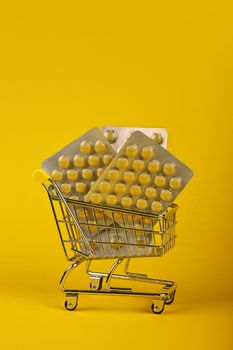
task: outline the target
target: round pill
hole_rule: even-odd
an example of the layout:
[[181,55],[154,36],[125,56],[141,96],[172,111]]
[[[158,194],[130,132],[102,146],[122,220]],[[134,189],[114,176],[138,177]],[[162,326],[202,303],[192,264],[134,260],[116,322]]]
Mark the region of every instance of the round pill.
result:
[[106,130],[104,133],[105,138],[110,142],[108,143],[115,143],[118,137],[118,135],[116,131],[109,129],[110,130]]
[[89,180],[93,177],[93,173],[92,169],[83,169],[82,171],[82,175],[83,179],[88,180]]
[[97,225],[96,221],[92,220],[90,220],[89,219],[88,224],[92,224],[90,225],[88,225],[89,232],[93,233],[94,232],[97,230],[97,226],[95,225]]
[[154,180],[154,184],[158,187],[162,187],[166,184],[166,180],[164,176],[160,175],[159,175],[155,177]]
[[138,152],[138,148],[137,145],[133,144],[128,146],[127,147],[125,151],[125,154],[127,157],[132,158],[136,156]]
[[91,194],[90,199],[92,203],[96,204],[100,204],[102,200],[102,198],[101,194],[95,192]]
[[147,146],[143,147],[143,148],[141,152],[142,157],[147,160],[152,158],[154,153],[153,150],[153,148],[148,146]]
[[88,164],[93,167],[97,167],[99,165],[100,161],[98,157],[93,155],[90,155],[88,158]]
[[78,178],[78,174],[76,170],[72,169],[71,169],[67,171],[67,178],[72,181],[76,180]]
[[62,168],[68,168],[69,166],[70,161],[68,157],[62,156],[60,156],[58,160],[58,166]]
[[176,190],[180,188],[181,186],[182,181],[181,178],[177,177],[174,177],[170,179],[169,184],[172,189]]
[[147,187],[145,191],[145,196],[148,198],[153,199],[157,197],[157,192],[155,188],[151,187]]
[[164,190],[166,189],[162,190],[160,194],[160,198],[165,201],[170,201],[172,198],[172,193],[168,190]]
[[51,174],[51,176],[52,180],[57,181],[61,181],[63,177],[63,175],[61,171],[57,170],[53,170]]
[[134,182],[135,180],[135,176],[134,172],[130,171],[126,171],[125,173],[124,171],[123,177],[124,181],[128,183]]
[[129,197],[125,197],[127,196],[123,197],[122,197],[121,201],[121,205],[125,207],[131,207],[132,205],[132,199]]
[[160,167],[160,162],[157,160],[154,160],[150,161],[148,165],[148,169],[151,173],[155,173],[159,171]]
[[151,225],[152,224],[152,220],[149,218],[144,218],[144,224],[149,225]]
[[104,165],[106,165],[110,164],[111,160],[112,162],[113,156],[109,154],[107,154],[103,156],[103,161]]
[[142,209],[143,210],[147,208],[147,201],[144,199],[140,199],[142,198],[138,199],[136,202],[136,205],[138,209]]
[[122,219],[122,214],[121,213],[117,213],[117,212],[113,214],[115,220],[119,220]]
[[110,191],[110,183],[106,181],[102,181],[99,185],[98,187],[100,192],[102,192],[106,193]]
[[139,181],[142,185],[146,185],[150,183],[150,177],[147,173],[143,173],[142,174],[141,173],[139,177]]
[[123,157],[120,157],[117,161],[117,166],[120,170],[121,169],[127,168],[129,163],[127,159]]
[[85,160],[83,156],[79,155],[75,155],[73,159],[73,162],[76,167],[80,168],[84,167],[85,163]]
[[85,193],[86,189],[86,184],[83,182],[78,182],[75,184],[75,188],[78,193]]
[[151,205],[151,208],[153,212],[161,212],[163,208],[162,203],[158,201],[153,201]]
[[114,195],[110,194],[106,196],[106,200],[105,198],[107,204],[110,205],[115,205],[117,202],[117,197]]
[[94,146],[95,151],[98,153],[102,153],[106,151],[106,146],[101,140],[97,140]]
[[69,194],[71,191],[71,185],[68,183],[62,183],[60,188],[62,193],[65,194]]
[[119,177],[119,171],[115,169],[111,169],[111,171],[110,169],[107,175],[109,180],[114,181],[118,179]]
[[142,191],[140,186],[138,185],[132,185],[130,188],[130,194],[133,196],[138,196],[140,195]]
[[84,142],[81,142],[80,147],[80,151],[85,154],[90,154],[92,151],[92,147],[90,143],[86,141],[82,141]]
[[103,168],[98,168],[97,171],[96,175],[97,173],[97,177],[100,177],[102,174],[104,170]]
[[135,171],[140,171],[144,169],[145,165],[143,161],[139,159],[137,159],[133,161],[132,166]]
[[75,195],[73,195],[69,197],[70,199],[75,200],[79,200],[79,197]]
[[153,139],[156,143],[161,144],[162,144],[163,140],[163,138],[161,134],[159,133],[153,133],[151,137],[151,139]]
[[94,210],[95,216],[97,219],[103,219],[103,212],[101,210],[97,209]]
[[84,209],[78,208],[76,212],[78,218],[81,219],[86,219],[86,217]]
[[115,188],[114,188],[116,193],[119,194],[124,194],[126,191],[126,185],[122,183],[116,183]]
[[165,163],[163,167],[163,172],[167,175],[173,175],[175,172],[175,164],[173,163],[167,162],[169,163]]

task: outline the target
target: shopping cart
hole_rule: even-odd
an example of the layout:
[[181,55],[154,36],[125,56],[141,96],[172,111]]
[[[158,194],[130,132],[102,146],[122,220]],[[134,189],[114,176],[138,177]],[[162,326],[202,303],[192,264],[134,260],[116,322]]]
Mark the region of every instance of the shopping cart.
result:
[[[165,304],[171,304],[174,300],[177,284],[172,281],[148,278],[147,275],[129,272],[129,263],[131,258],[148,257],[161,257],[174,246],[176,237],[175,232],[177,205],[173,204],[163,215],[155,215],[88,203],[70,199],[65,199],[55,182],[50,179],[45,179],[42,183],[48,194],[57,227],[66,258],[73,263],[64,272],[60,282],[60,288],[66,297],[65,306],[67,310],[76,310],[79,294],[118,295],[125,295],[145,297],[152,299],[152,311],[157,314],[161,313],[164,309]],[[68,275],[85,261],[87,262],[86,271],[90,280],[90,287],[86,289],[69,289],[65,287]],[[154,292],[144,291],[136,291],[130,288],[112,286],[112,280],[135,281],[159,287],[159,291]],[[91,262],[98,259],[115,259],[108,272],[91,271]],[[114,273],[116,269],[124,260],[126,262],[124,272],[120,274]]]

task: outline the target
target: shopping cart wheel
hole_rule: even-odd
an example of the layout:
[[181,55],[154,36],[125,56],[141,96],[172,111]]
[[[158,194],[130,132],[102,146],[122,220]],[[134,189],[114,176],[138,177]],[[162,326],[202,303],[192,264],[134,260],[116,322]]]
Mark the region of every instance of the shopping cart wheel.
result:
[[158,314],[162,313],[164,310],[165,303],[164,300],[156,300],[156,301],[152,303],[151,309],[153,313]]
[[173,302],[175,298],[176,290],[174,290],[171,294],[169,298],[169,300],[168,298],[165,302],[165,304],[169,305],[173,303],[171,302]]
[[69,311],[73,311],[77,308],[78,302],[78,296],[69,296],[66,300],[64,304],[65,308]]

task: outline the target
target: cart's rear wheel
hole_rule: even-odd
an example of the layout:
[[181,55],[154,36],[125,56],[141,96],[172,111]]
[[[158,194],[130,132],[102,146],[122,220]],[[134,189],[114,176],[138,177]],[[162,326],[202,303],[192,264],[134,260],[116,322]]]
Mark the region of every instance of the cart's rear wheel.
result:
[[168,298],[165,302],[165,304],[169,305],[173,303],[171,302],[173,302],[175,298],[176,290],[174,290],[171,294],[169,298],[169,300]]
[[164,300],[158,300],[154,302],[153,301],[151,308],[152,312],[156,314],[161,314],[164,310],[165,304]]
[[67,298],[64,304],[65,308],[69,311],[73,311],[77,308],[78,302],[78,296],[71,296],[67,297]]

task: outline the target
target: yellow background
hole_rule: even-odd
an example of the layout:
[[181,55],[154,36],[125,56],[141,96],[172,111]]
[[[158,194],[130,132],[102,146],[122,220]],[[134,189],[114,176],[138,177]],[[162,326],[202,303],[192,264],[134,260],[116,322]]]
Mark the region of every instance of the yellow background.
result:
[[[232,326],[232,271],[233,265],[232,200],[233,74],[233,10],[227,1],[181,2],[145,1],[45,2],[23,2],[1,4],[0,19],[1,51],[0,60],[1,160],[1,242],[0,266],[1,272],[1,344],[3,349],[118,348],[154,348],[158,346],[192,349],[232,349],[230,333]],[[177,229],[178,237],[176,247],[161,259],[145,259],[133,262],[133,267],[138,271],[150,273],[157,277],[177,280],[178,286],[177,296],[173,305],[167,306],[164,313],[158,316],[149,312],[150,300],[133,298],[81,297],[79,311],[71,313],[63,310],[63,296],[58,293],[58,281],[66,265],[48,201],[44,192],[32,179],[32,171],[40,166],[42,160],[93,126],[118,125],[167,128],[169,134],[168,149],[193,169],[195,176],[177,201],[180,206]]]

